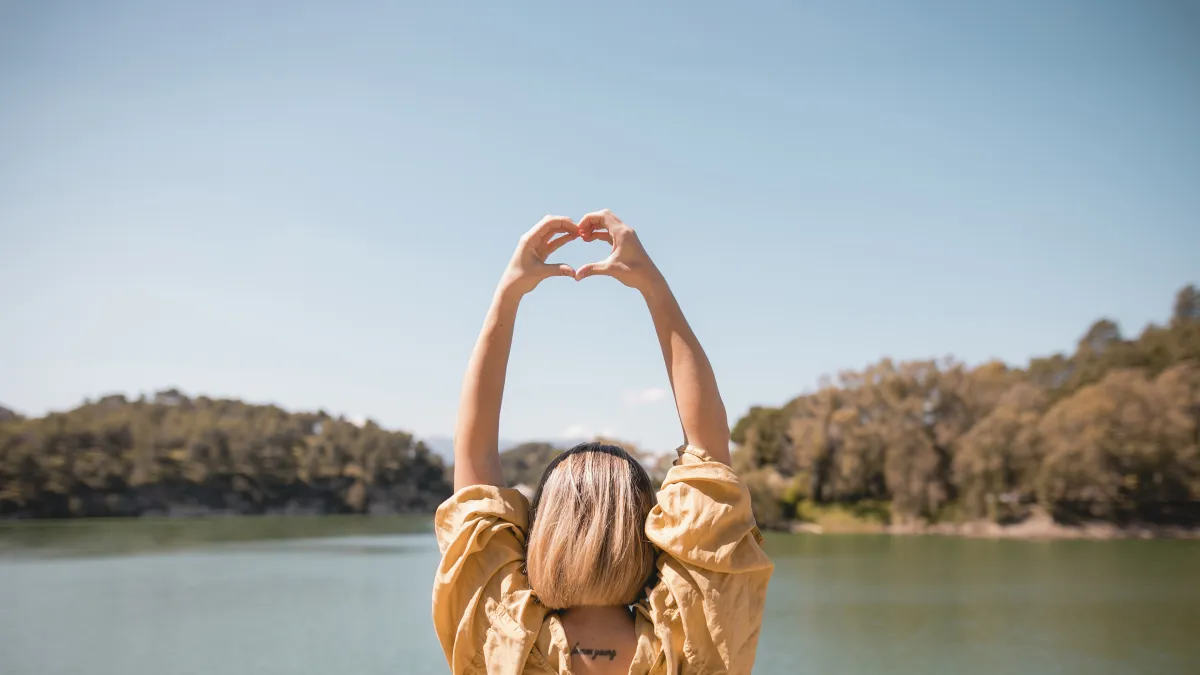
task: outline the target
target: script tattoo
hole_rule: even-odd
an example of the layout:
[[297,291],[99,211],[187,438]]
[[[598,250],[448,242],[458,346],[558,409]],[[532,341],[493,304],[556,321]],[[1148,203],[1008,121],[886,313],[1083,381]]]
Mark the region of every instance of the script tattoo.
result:
[[615,649],[611,649],[603,650],[599,649],[581,648],[577,642],[571,651],[572,655],[590,656],[593,661],[602,656],[607,656],[610,661],[614,660],[617,653]]

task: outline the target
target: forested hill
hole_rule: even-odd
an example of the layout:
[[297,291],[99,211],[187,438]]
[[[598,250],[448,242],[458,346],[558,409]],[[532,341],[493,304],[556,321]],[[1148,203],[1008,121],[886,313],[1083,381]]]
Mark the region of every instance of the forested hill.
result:
[[0,415],[0,516],[58,517],[163,514],[248,513],[325,513],[431,511],[452,492],[441,459],[407,433],[384,430],[370,421],[361,426],[323,413],[290,413],[276,407],[202,397],[190,398],[172,389],[148,399],[128,400],[122,396],[110,396],[67,412],[34,419]]
[[[570,441],[565,443],[527,442],[505,450],[500,453],[502,467],[507,485],[511,487],[525,486],[532,490],[538,485],[545,470],[553,460],[575,443]],[[598,436],[589,440],[618,446],[622,448],[645,467],[653,483],[661,484],[675,457],[675,453],[658,454],[645,452],[635,444],[623,440]]]
[[1200,525],[1200,295],[1193,285],[1179,291],[1168,324],[1149,326],[1135,339],[1125,339],[1114,322],[1100,319],[1087,330],[1072,353],[1036,359],[1021,369],[994,362],[972,367],[953,361],[880,362],[860,372],[846,372],[816,391],[775,408],[754,408],[734,426],[735,465],[751,487],[760,524],[777,525],[826,509],[846,508],[896,521],[953,521],[984,518],[1000,522],[1020,521],[1039,508],[1061,522],[1096,520],[1115,522]]
[[[781,526],[824,509],[843,509],[894,523],[909,521],[955,522],[972,518],[1014,523],[1041,509],[1064,523],[1084,520],[1200,526],[1200,293],[1191,285],[1179,291],[1169,320],[1127,340],[1113,321],[1099,320],[1088,329],[1072,353],[1036,359],[1021,369],[994,362],[972,367],[952,360],[879,363],[859,372],[846,372],[816,391],[774,408],[753,408],[733,428],[735,467],[754,493],[756,515],[763,526]],[[41,418],[24,418],[0,407],[0,518],[229,513],[330,513],[431,511],[452,492],[442,459],[410,435],[317,413],[290,413],[276,407],[186,395],[172,389],[137,401],[115,395]],[[544,466],[560,448],[528,443],[503,456],[510,483],[535,484]]]

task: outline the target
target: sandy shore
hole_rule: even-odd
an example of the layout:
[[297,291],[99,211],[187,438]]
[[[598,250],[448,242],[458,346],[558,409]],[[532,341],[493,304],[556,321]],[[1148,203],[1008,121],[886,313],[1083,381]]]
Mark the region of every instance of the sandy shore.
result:
[[971,521],[963,523],[938,523],[934,524],[918,521],[870,527],[857,526],[852,529],[828,527],[813,523],[801,522],[792,523],[788,530],[794,533],[808,533],[813,534],[832,533],[869,532],[899,535],[939,535],[983,538],[1036,539],[1085,539],[1094,540],[1135,538],[1140,539],[1200,539],[1200,528],[1142,525],[1124,526],[1103,522],[1096,522],[1077,525],[1066,525],[1056,522],[1045,513],[1033,515],[1020,523],[1003,525],[988,521]]

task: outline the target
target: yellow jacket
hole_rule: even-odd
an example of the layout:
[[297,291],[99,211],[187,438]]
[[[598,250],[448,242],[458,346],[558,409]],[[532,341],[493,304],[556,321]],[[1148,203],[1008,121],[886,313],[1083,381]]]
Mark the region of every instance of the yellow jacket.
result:
[[[630,675],[751,673],[773,564],[761,548],[761,538],[752,516],[750,494],[732,470],[697,448],[684,447],[662,486],[644,527],[647,537],[660,551],[656,579],[635,606],[637,647]],[[498,674],[569,675],[571,650],[557,613],[538,604],[522,571],[529,514],[529,502],[515,489],[479,485],[463,488],[439,507],[434,524],[442,558],[433,587],[433,621],[453,675]]]

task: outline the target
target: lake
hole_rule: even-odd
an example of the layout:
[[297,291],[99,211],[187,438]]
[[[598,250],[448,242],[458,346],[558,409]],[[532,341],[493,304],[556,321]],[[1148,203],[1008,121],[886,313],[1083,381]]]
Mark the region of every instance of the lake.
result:
[[[185,520],[76,521],[0,524],[0,673],[7,675],[215,675],[445,674],[447,669],[430,623],[430,586],[438,556],[428,517],[318,517]],[[1065,541],[1033,542],[856,535],[768,535],[766,547],[776,563],[755,673],[766,675],[805,673],[837,674],[1180,673],[1200,673],[1200,541]]]

